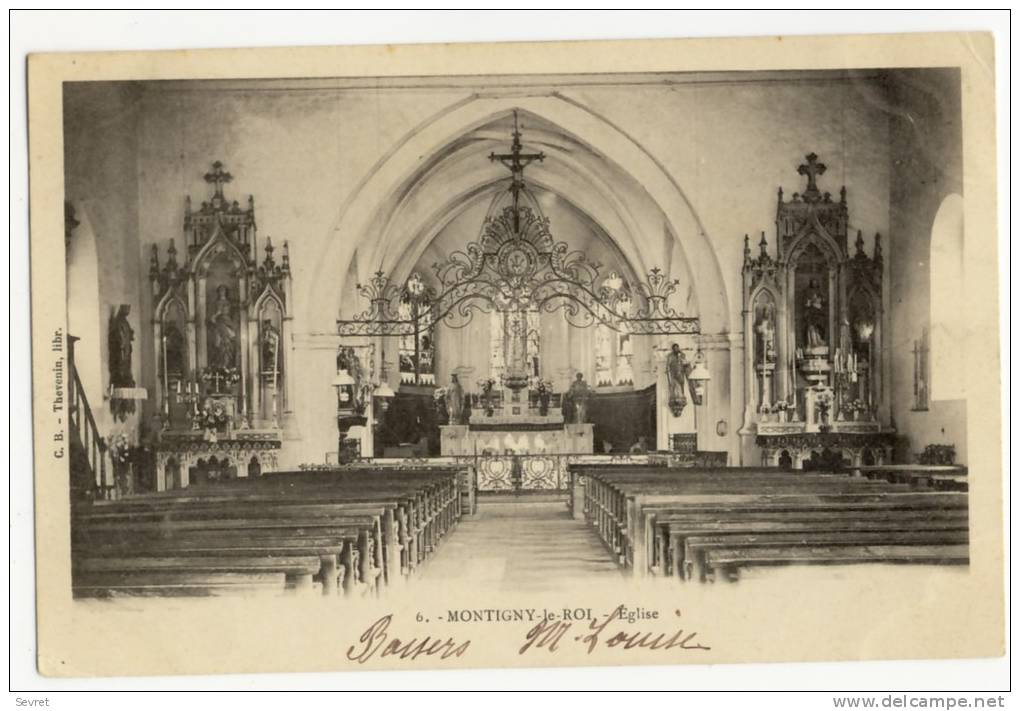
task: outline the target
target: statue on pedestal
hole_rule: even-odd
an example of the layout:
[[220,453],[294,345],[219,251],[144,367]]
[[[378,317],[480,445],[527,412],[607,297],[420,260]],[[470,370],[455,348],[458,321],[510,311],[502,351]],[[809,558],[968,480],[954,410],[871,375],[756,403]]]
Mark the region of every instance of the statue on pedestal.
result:
[[209,351],[209,365],[216,368],[225,369],[235,368],[237,363],[238,332],[234,324],[233,307],[226,284],[220,285],[216,291],[217,296],[208,321],[210,346]]
[[447,390],[447,406],[449,417],[449,424],[454,425],[458,425],[462,424],[464,397],[464,392],[462,387],[456,374],[452,374],[450,385]]
[[109,329],[109,359],[110,385],[115,388],[129,388],[136,387],[132,372],[133,330],[128,321],[128,316],[130,312],[130,305],[121,303],[115,316],[111,319]]
[[[108,336],[110,389],[134,388],[136,384],[133,376],[132,367],[133,339],[134,333],[128,321],[130,305],[122,303],[114,317],[110,319]],[[116,420],[124,421],[128,415],[135,412],[135,400],[120,398],[114,394],[110,400],[112,414]]]
[[582,424],[586,422],[588,398],[590,397],[591,391],[588,385],[585,381],[582,373],[577,373],[575,380],[571,385],[568,392],[573,408],[574,424]]
[[260,349],[261,367],[263,374],[273,376],[275,382],[281,373],[280,352],[280,334],[271,319],[263,319],[261,330],[261,344]]
[[759,319],[755,328],[759,336],[759,345],[760,363],[771,363],[775,361],[775,331],[774,308],[773,304],[767,304],[760,309]]
[[820,291],[817,280],[812,279],[809,284],[804,310],[805,330],[805,342],[808,349],[825,348],[827,344],[825,332],[828,315],[825,308],[825,303]]
[[687,403],[687,398],[685,392],[687,377],[692,369],[691,365],[677,343],[673,343],[666,362],[666,371],[669,389],[668,405],[674,417],[680,417]]

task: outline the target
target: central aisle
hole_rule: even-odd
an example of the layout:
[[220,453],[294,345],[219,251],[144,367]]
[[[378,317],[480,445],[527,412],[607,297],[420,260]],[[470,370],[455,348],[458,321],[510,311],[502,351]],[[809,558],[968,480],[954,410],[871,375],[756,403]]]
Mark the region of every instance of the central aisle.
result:
[[582,582],[586,585],[622,580],[623,574],[597,536],[585,522],[571,518],[563,501],[488,501],[479,500],[477,515],[463,519],[433,559],[424,568],[421,579],[433,582],[460,579],[470,580],[470,585],[503,591],[536,593],[563,589],[573,583]]

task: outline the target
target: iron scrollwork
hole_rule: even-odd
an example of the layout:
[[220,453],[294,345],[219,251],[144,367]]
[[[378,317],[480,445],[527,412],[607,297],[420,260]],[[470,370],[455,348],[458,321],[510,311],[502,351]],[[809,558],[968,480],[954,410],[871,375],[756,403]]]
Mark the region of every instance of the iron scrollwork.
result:
[[637,335],[695,334],[700,331],[699,320],[679,313],[668,305],[668,299],[677,289],[680,281],[668,278],[659,268],[652,269],[643,282],[631,285],[614,272],[600,279],[601,265],[563,242],[556,242],[549,229],[550,221],[519,200],[526,189],[522,171],[532,161],[545,159],[543,154],[523,154],[516,114],[510,154],[490,154],[490,159],[510,168],[512,203],[484,220],[480,237],[433,265],[438,288],[420,293],[417,319],[401,318],[400,303],[407,298],[408,285],[424,281],[415,273],[404,287],[391,282],[381,269],[365,284],[358,284],[359,293],[370,302],[369,308],[350,319],[337,320],[340,336],[416,336],[440,322],[452,328],[463,328],[471,322],[475,313],[538,311],[550,313],[560,311],[573,327],[600,325]]

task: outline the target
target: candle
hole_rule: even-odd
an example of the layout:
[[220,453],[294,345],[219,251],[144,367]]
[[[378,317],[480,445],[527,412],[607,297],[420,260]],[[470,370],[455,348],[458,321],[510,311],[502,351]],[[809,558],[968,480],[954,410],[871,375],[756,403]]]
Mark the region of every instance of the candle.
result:
[[278,334],[274,343],[274,362],[273,385],[273,417],[275,425],[278,416],[278,389],[279,367],[280,343],[280,338]]
[[168,378],[167,355],[167,339],[164,334],[161,339],[163,362],[163,381],[163,390],[164,410],[167,415],[169,415],[169,393]]

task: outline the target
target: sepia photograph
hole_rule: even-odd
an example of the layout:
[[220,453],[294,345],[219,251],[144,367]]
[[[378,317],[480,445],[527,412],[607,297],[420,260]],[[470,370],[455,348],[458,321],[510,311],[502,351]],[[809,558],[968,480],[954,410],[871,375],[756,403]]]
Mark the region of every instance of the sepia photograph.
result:
[[996,656],[1004,652],[993,46],[990,34],[940,34],[812,38],[347,48],[31,56],[33,370],[38,526],[39,671],[46,677],[413,668],[659,664]]

